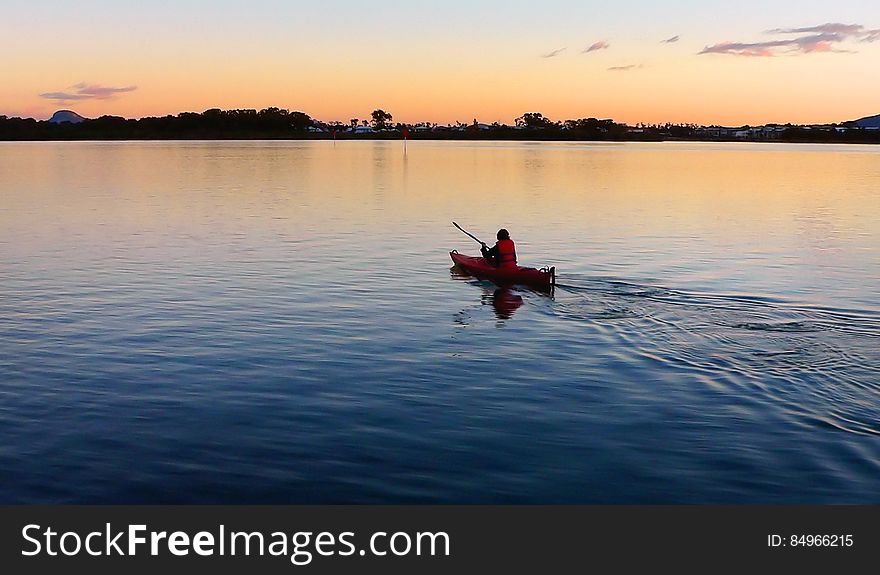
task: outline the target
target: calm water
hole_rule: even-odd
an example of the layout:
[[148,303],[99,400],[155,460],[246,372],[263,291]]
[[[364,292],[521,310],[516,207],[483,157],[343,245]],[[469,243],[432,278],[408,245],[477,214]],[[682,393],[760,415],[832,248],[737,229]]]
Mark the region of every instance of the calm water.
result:
[[[880,503],[880,147],[788,145],[449,143],[410,142],[406,157],[399,142],[0,143],[0,502],[319,502]],[[558,266],[561,285],[552,297],[525,290],[496,293],[492,285],[450,273],[449,249],[476,253],[476,244],[450,226],[452,219],[488,240],[501,225],[511,229],[523,264]]]

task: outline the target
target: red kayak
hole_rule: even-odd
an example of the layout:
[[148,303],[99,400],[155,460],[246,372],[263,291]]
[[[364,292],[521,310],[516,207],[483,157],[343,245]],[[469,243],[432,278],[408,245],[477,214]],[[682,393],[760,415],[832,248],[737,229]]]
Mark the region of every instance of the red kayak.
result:
[[521,266],[511,267],[496,267],[482,257],[473,257],[460,254],[456,251],[451,251],[450,256],[453,261],[460,269],[477,278],[489,280],[499,286],[522,285],[538,289],[549,290],[555,285],[555,267],[546,268],[541,270]]

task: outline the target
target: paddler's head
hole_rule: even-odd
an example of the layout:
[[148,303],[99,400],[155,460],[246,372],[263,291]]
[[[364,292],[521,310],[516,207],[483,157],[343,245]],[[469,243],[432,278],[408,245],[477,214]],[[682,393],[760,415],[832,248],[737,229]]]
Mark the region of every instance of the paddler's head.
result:
[[497,239],[500,240],[505,240],[510,239],[510,236],[508,230],[501,228],[497,233]]

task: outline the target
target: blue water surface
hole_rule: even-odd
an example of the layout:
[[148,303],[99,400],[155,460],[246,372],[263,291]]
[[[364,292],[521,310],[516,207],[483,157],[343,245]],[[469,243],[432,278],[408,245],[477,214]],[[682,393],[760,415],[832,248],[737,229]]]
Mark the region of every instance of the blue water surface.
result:
[[[399,142],[181,142],[1,143],[0,152],[0,503],[879,503],[880,472],[880,147],[738,144],[409,143],[405,156]],[[447,251],[476,252],[477,245],[450,225],[453,219],[488,241],[499,226],[511,229],[523,265],[557,265],[560,285],[552,294],[498,286],[453,273]]]

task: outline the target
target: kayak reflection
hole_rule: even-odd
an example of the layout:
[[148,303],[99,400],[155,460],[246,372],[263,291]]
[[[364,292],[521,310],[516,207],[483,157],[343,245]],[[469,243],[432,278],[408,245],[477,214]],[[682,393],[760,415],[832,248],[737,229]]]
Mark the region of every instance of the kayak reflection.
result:
[[[489,287],[489,282],[481,282],[482,293],[480,301],[484,305],[492,305],[494,311],[497,318],[503,320],[510,319],[525,301],[520,293],[524,288],[527,292],[553,297],[553,290],[539,290],[522,286],[516,288],[509,286],[496,286]],[[457,266],[451,266],[450,271],[452,277],[459,280],[480,280]]]
[[515,293],[509,288],[498,288],[490,296],[492,306],[498,319],[510,319],[516,311],[523,303],[523,297]]

